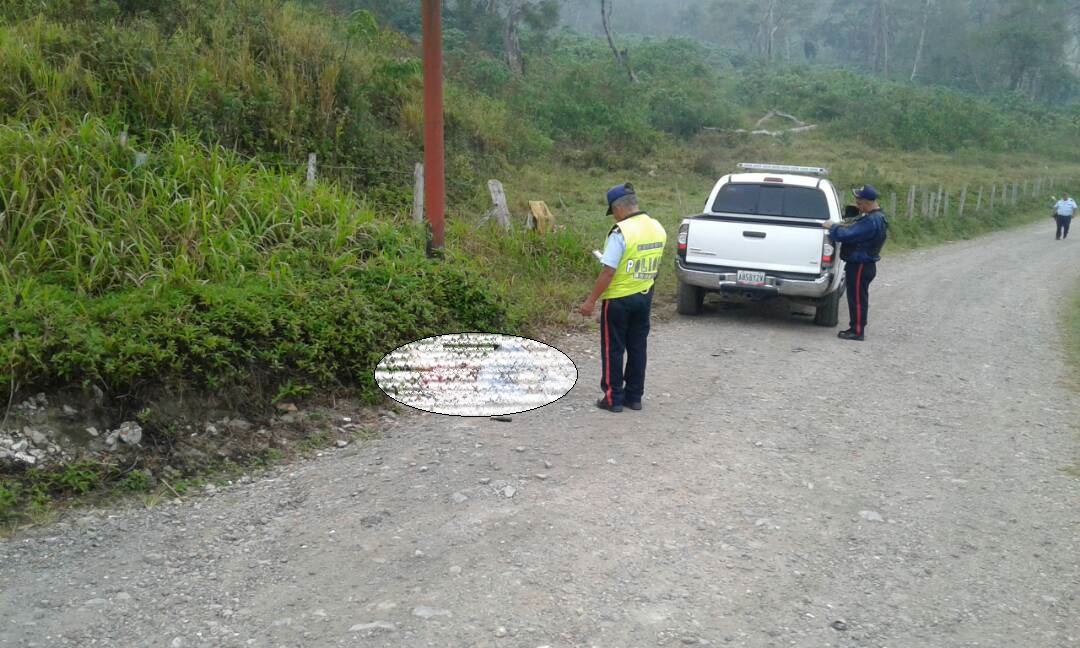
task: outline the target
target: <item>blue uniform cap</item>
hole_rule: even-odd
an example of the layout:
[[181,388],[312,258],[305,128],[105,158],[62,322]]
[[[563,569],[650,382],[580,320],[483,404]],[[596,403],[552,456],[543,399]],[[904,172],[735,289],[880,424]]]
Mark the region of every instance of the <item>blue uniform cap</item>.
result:
[[625,183],[623,184],[617,185],[608,190],[606,195],[608,205],[607,214],[612,215],[612,204],[616,201],[628,195],[636,195],[632,183]]
[[876,201],[880,195],[872,185],[864,185],[857,189],[853,189],[852,191],[855,198],[870,201]]

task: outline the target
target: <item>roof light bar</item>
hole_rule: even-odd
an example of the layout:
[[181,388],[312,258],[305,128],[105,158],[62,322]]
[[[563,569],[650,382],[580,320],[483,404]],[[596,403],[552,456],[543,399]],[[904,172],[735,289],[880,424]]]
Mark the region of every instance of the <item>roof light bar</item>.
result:
[[738,163],[738,168],[748,171],[775,172],[816,175],[823,176],[828,174],[828,169],[821,167],[815,167],[753,163]]

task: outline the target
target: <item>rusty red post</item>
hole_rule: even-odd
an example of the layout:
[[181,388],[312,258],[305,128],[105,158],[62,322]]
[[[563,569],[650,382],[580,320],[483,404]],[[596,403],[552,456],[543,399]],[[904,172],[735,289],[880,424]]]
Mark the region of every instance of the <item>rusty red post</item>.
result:
[[441,251],[444,243],[445,191],[445,176],[442,53],[441,18],[441,0],[423,0],[422,5],[424,93],[424,118],[425,202],[432,234],[431,249]]

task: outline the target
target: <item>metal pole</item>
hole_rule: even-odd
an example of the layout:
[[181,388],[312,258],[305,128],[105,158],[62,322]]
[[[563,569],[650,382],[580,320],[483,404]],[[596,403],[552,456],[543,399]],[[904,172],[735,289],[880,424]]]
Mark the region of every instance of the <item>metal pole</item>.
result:
[[445,177],[443,95],[441,15],[441,0],[422,0],[424,95],[424,130],[425,136],[424,157],[425,179],[424,191],[427,211],[432,233],[431,250],[440,252],[444,245]]

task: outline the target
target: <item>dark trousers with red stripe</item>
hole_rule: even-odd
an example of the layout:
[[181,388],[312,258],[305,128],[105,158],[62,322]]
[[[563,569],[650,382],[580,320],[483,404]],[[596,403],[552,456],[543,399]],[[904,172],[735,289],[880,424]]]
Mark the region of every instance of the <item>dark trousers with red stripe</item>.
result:
[[652,289],[647,293],[640,293],[621,298],[604,300],[601,312],[601,352],[602,370],[601,387],[606,403],[610,406],[640,402],[643,397],[647,349],[647,338],[649,333],[652,295]]
[[864,335],[867,322],[869,295],[869,286],[876,275],[876,262],[862,263],[848,262],[845,267],[846,277],[846,286],[849,316],[849,329],[858,335]]

